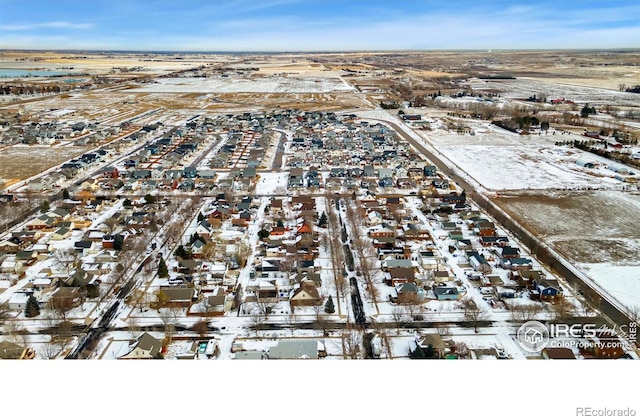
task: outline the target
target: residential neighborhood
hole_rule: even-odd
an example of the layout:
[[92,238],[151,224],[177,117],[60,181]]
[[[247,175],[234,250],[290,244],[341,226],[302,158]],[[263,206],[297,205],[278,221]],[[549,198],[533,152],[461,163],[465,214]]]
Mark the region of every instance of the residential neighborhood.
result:
[[[638,277],[636,273],[638,166],[633,157],[639,150],[634,130],[637,93],[561,84],[519,72],[521,63],[534,58],[553,67],[556,62],[539,53],[485,55],[472,52],[456,55],[404,53],[390,55],[128,54],[72,56],[91,76],[74,76],[1,79],[0,124],[0,356],[15,359],[56,360],[250,360],[453,359],[458,360],[637,359]],[[596,67],[597,58],[563,51],[576,68]],[[8,66],[34,55],[9,53],[0,57]],[[623,68],[634,57],[614,57]],[[33,91],[18,88],[21,81],[33,86]],[[58,92],[51,84],[70,82]]]
[[[277,110],[244,114],[191,118],[183,127],[159,128],[125,157],[91,158],[96,167],[70,175],[84,179],[67,194],[5,233],[0,245],[4,317],[15,322],[10,337],[35,327],[48,328],[49,338],[21,348],[16,341],[4,341],[15,356],[46,358],[137,359],[191,359],[472,358],[527,358],[512,335],[517,323],[536,318],[544,320],[598,318],[599,312],[467,196],[467,191],[433,165],[390,124],[350,114],[312,111]],[[633,354],[633,347],[621,343],[617,351],[608,353],[611,359]],[[570,354],[584,358],[601,355],[595,350],[574,349]],[[85,336],[63,328],[85,325]],[[551,358],[548,349],[533,357]],[[483,332],[484,345],[473,338]],[[74,169],[63,163],[61,171]]]

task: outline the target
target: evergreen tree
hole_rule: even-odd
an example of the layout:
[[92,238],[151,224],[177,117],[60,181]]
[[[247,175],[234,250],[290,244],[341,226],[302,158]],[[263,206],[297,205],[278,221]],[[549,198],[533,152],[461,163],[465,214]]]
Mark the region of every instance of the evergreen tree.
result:
[[265,238],[269,237],[270,233],[270,232],[263,228],[258,232],[258,236],[259,238],[264,240]]
[[63,191],[63,199],[67,200],[71,198],[70,197],[69,191],[65,188]]
[[155,196],[148,194],[144,196],[145,204],[152,204],[156,202],[156,200]]
[[413,359],[426,359],[425,354],[421,347],[417,345],[413,352],[410,353],[410,358]]
[[327,216],[325,212],[323,212],[319,219],[318,224],[318,226],[323,228],[326,227],[327,223]]
[[37,301],[33,295],[30,295],[27,301],[25,309],[25,316],[28,317],[34,317],[39,315],[40,311],[40,307]]
[[284,225],[282,220],[280,218],[277,222],[277,227],[283,227]]
[[197,220],[199,223],[202,222],[205,218],[204,216],[200,211],[197,218]]
[[595,115],[596,113],[596,111],[594,107],[589,107],[589,106],[588,102],[581,110],[581,117],[586,118],[590,115]]
[[549,122],[547,121],[542,121],[540,125],[540,129],[543,131],[547,131],[549,128]]
[[325,304],[324,310],[326,314],[331,314],[335,312],[335,307],[331,296],[330,294]]
[[424,354],[425,358],[435,358],[435,352],[431,344],[428,344],[426,348],[425,349]]
[[168,276],[168,269],[166,264],[164,258],[160,258],[159,264],[158,267],[158,275],[160,278],[164,278]]
[[41,203],[40,208],[41,212],[48,212],[50,208],[50,204],[48,200],[45,200]]
[[117,234],[115,235],[114,236],[114,249],[119,251],[122,250],[124,242],[124,238],[122,235],[118,234]]
[[186,251],[183,245],[179,245],[176,250],[174,254],[176,257],[185,258],[186,256]]

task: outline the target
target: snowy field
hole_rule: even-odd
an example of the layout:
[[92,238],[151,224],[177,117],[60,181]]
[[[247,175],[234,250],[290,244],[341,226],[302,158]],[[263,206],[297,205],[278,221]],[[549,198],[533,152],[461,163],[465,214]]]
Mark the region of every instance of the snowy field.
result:
[[495,190],[542,189],[579,189],[589,187],[615,189],[622,186],[620,181],[613,178],[614,172],[603,170],[599,172],[593,169],[587,170],[575,164],[580,154],[567,154],[566,149],[560,147],[531,145],[527,146],[451,145],[453,146],[435,146],[438,150],[468,175],[472,177],[487,189]]
[[622,303],[628,306],[640,306],[640,262],[636,256],[640,247],[640,229],[636,220],[640,212],[640,199],[637,194],[626,192],[603,191],[581,193],[569,192],[523,195],[495,199],[497,203],[511,215],[525,219],[528,227],[543,240],[561,252],[563,256],[576,264],[585,274]]
[[578,268],[586,272],[586,274],[624,305],[630,308],[638,308],[640,311],[640,265],[624,265],[605,263],[586,264],[578,263]]
[[539,96],[546,95],[549,99],[560,98],[564,98],[578,103],[601,104],[632,106],[640,106],[640,94],[621,92],[602,88],[583,86],[563,84],[555,82],[549,82],[539,79],[519,78],[512,80],[485,80],[475,79],[468,82],[474,91],[481,91],[485,90],[500,91],[503,98],[521,99],[535,95]]
[[[436,119],[432,123],[433,132],[419,132],[423,139],[463,171],[487,189],[493,190],[542,189],[580,189],[584,188],[615,189],[622,189],[622,183],[614,178],[615,173],[605,167],[615,163],[592,154],[571,148],[555,146],[556,141],[579,139],[582,137],[574,134],[550,134],[521,136],[492,126],[485,122],[464,122],[473,130],[474,134],[461,134],[441,129],[442,122]],[[587,160],[599,164],[598,168],[586,169],[575,163],[580,159]]]
[[338,78],[325,77],[321,78],[311,77],[293,77],[274,75],[269,77],[236,79],[230,78],[168,78],[158,79],[155,83],[141,86],[133,91],[139,92],[158,93],[187,93],[192,92],[205,93],[318,93],[348,91],[354,91],[352,87]]

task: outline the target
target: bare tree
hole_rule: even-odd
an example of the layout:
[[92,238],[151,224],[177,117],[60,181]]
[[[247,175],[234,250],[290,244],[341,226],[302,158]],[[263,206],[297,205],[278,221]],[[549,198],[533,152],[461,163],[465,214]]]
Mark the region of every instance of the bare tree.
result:
[[208,327],[208,322],[206,319],[202,319],[193,324],[192,329],[194,331],[201,337],[205,337],[208,333],[209,328]]
[[10,315],[10,311],[9,307],[8,302],[3,302],[5,303],[0,303],[0,324],[4,323]]
[[171,307],[167,309],[171,317],[174,324],[178,324],[179,318],[184,316],[185,312],[184,308],[178,307]]
[[55,312],[49,312],[41,318],[41,321],[50,334],[57,332],[58,327],[60,323],[60,319]]
[[450,329],[448,324],[446,323],[437,323],[435,326],[438,334],[442,337],[446,337],[450,335]]
[[73,297],[69,296],[53,296],[49,301],[49,306],[56,314],[60,316],[62,321],[66,321],[67,318],[70,311],[76,307],[76,303]]
[[530,304],[516,304],[511,307],[512,316],[515,321],[522,322],[533,320],[539,312],[541,312],[543,308],[541,304],[537,303]]
[[329,323],[324,313],[324,307],[321,305],[314,305],[315,322],[314,325],[315,327],[323,332],[323,336],[327,336],[328,325]]
[[455,345],[455,355],[461,358],[464,358],[468,357],[470,352],[468,346],[463,342],[456,342]]
[[262,298],[258,296],[257,295],[257,300],[256,302],[257,308],[259,312],[264,318],[264,320],[268,319],[268,316],[271,312],[275,304],[270,298]]
[[69,321],[64,319],[59,323],[57,333],[53,335],[53,342],[60,346],[63,352],[70,344],[73,339],[73,330],[72,332],[73,324]]
[[393,306],[392,312],[391,316],[396,328],[396,334],[398,335],[400,332],[401,325],[404,319],[405,315],[402,307],[397,306]]
[[137,334],[140,330],[140,321],[138,317],[130,315],[127,319],[128,328],[130,333],[132,337],[136,337]]
[[554,314],[554,319],[558,321],[565,321],[574,316],[575,310],[575,306],[573,303],[563,296],[556,300],[552,303],[552,307]]
[[323,319],[324,309],[324,296],[323,296],[320,301],[319,301],[315,304],[312,307],[314,312],[315,318],[318,322],[322,317]]
[[66,272],[70,273],[77,264],[79,257],[79,253],[72,247],[69,248],[61,249],[55,251],[54,257],[57,263],[63,267]]
[[168,237],[170,244],[173,244],[177,242],[180,238],[182,234],[183,229],[183,225],[181,223],[176,221],[177,222],[173,222],[167,226],[167,230],[166,233]]
[[118,226],[119,222],[119,221],[116,217],[111,217],[104,220],[103,224],[108,234],[113,234],[116,230]]
[[151,304],[149,305],[151,306],[155,309],[161,310],[160,309],[165,307],[169,299],[168,295],[162,290],[159,290],[154,293],[156,300]]
[[640,322],[640,307],[639,305],[635,305],[629,308],[629,318],[634,322]]
[[460,303],[460,305],[463,310],[465,319],[467,320],[469,324],[473,327],[475,332],[478,333],[478,329],[482,322],[486,321],[489,318],[490,314],[487,310],[480,308],[473,299],[469,297],[465,297]]
[[244,267],[246,265],[248,258],[249,257],[251,253],[251,249],[249,246],[245,241],[241,241],[238,245],[237,251],[236,253],[236,257],[238,264],[240,267]]
[[250,321],[257,337],[259,327],[265,320],[265,316],[260,312],[258,308],[257,308],[253,310],[252,311],[250,315]]
[[159,315],[160,319],[163,324],[165,333],[170,340],[173,334],[177,321],[174,315],[169,308],[164,308],[160,310]]
[[300,316],[294,313],[293,309],[285,318],[285,323],[289,328],[291,332],[291,336],[293,336],[295,330],[300,321]]
[[208,242],[203,248],[203,252],[202,250],[203,255],[206,260],[210,261],[214,260],[218,252],[217,245],[213,242]]
[[25,329],[20,323],[20,322],[15,320],[11,320],[6,322],[4,326],[4,333],[8,334],[10,340],[17,343],[22,340],[21,335]]
[[363,335],[361,331],[357,329],[348,327],[342,334],[342,339],[344,355],[348,358],[353,359],[357,359],[361,357],[362,351],[362,347]]
[[421,307],[420,303],[416,300],[410,300],[410,301],[402,303],[403,306],[406,312],[411,318],[412,320],[417,321],[415,320],[420,320],[420,316],[419,313],[422,307]]
[[58,344],[54,343],[52,339],[50,342],[43,343],[38,350],[42,357],[49,360],[54,359],[59,356],[62,351],[62,347]]
[[149,302],[147,292],[143,289],[135,289],[127,298],[128,303],[133,309],[138,308],[141,313],[145,311],[143,310],[148,306]]

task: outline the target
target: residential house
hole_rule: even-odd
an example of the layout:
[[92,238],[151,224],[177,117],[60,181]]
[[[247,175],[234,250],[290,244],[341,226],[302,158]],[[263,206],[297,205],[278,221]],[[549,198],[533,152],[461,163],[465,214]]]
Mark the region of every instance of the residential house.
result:
[[418,302],[418,289],[415,283],[411,283],[402,283],[396,286],[397,296],[397,302],[401,304],[405,304],[414,303]]
[[532,259],[523,257],[518,257],[516,258],[509,259],[507,264],[505,268],[509,268],[512,270],[529,270],[533,268],[533,263]]
[[553,348],[549,347],[542,350],[541,354],[544,359],[576,359],[574,352],[569,348],[559,347]]
[[291,188],[300,188],[304,186],[304,180],[303,169],[301,168],[293,168],[291,169],[290,170],[290,174],[288,183],[288,187]]
[[543,301],[553,301],[563,296],[563,290],[556,279],[550,276],[545,278],[543,275],[535,278],[532,282],[530,293],[531,299]]
[[434,356],[428,358],[435,358],[437,359],[444,358],[447,352],[447,345],[442,338],[440,334],[436,333],[431,334],[417,335],[414,340],[410,341],[410,347],[409,349],[410,355],[413,355],[416,348],[420,348],[423,352],[427,353],[430,349],[433,352]]
[[206,238],[207,240],[211,238],[211,234],[213,231],[213,226],[206,219],[201,221],[198,225],[196,229],[196,234],[199,236]]
[[587,344],[589,347],[585,349],[585,352],[597,358],[606,359],[616,359],[625,354],[625,350],[623,347],[623,342],[613,330],[609,329],[599,329],[594,336],[587,336],[586,338],[588,342]]
[[492,236],[490,237],[496,236],[496,228],[494,223],[490,221],[486,220],[482,220],[475,223],[474,227],[474,231],[476,235],[484,237],[487,236]]
[[162,341],[145,332],[135,340],[130,343],[128,352],[117,358],[122,359],[152,359],[161,357],[162,347],[163,346]]
[[475,271],[482,273],[491,273],[492,269],[485,257],[481,254],[474,250],[466,252],[470,264]]
[[49,307],[54,310],[60,308],[66,309],[79,306],[81,302],[81,295],[79,287],[72,287],[62,286],[57,289],[52,295],[49,300]]
[[0,253],[9,253],[14,254],[24,249],[28,246],[28,243],[24,241],[18,237],[14,236],[0,242]]
[[68,239],[71,235],[71,230],[67,228],[63,227],[56,229],[51,235],[49,239],[58,241]]
[[310,280],[306,280],[301,282],[300,287],[294,290],[290,297],[289,301],[292,307],[299,306],[307,306],[320,305],[322,302],[322,298],[314,282]]
[[317,359],[326,356],[326,349],[323,341],[317,340],[306,340],[282,339],[274,346],[270,347],[267,355],[269,359]]
[[381,237],[395,237],[395,230],[392,229],[388,227],[384,224],[379,224],[379,225],[369,228],[368,232],[368,236],[374,239]]
[[389,286],[396,286],[403,283],[414,282],[415,280],[415,272],[413,267],[397,267],[389,269],[385,276],[385,283]]
[[392,259],[388,258],[381,262],[381,270],[387,272],[395,268],[413,268],[413,262],[408,259]]
[[460,300],[460,293],[456,287],[440,286],[434,286],[433,290],[437,300]]
[[382,224],[383,220],[383,218],[380,212],[373,210],[368,213],[366,218],[366,222],[368,226],[374,226]]
[[8,301],[9,310],[14,311],[24,311],[26,307],[27,302],[31,294],[26,292],[16,292],[11,295]]
[[197,293],[196,289],[192,288],[184,287],[163,287],[159,290],[165,295],[166,299],[165,307],[180,307],[187,308],[191,305],[193,301],[197,300]]

